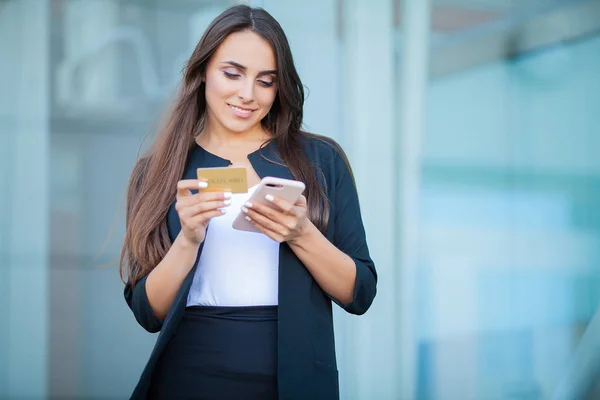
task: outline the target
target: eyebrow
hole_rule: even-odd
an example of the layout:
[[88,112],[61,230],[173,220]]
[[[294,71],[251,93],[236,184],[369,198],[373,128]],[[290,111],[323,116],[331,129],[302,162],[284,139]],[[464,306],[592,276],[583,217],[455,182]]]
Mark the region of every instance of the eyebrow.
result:
[[[243,71],[246,71],[247,69],[246,67],[234,61],[225,61],[221,63],[223,64],[227,64],[237,68]],[[271,75],[278,75],[277,70],[267,70],[263,71],[259,71],[258,76]]]

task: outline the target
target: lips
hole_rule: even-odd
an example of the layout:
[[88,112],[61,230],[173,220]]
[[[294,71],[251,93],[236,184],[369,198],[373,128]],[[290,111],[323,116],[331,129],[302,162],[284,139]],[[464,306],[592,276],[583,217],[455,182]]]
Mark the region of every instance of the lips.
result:
[[229,106],[232,110],[235,116],[241,118],[247,118],[251,116],[251,114],[256,110],[249,109],[228,104]]
[[237,110],[243,111],[246,112],[251,112],[255,110],[251,109],[242,107],[236,106],[229,104],[230,106],[231,107]]

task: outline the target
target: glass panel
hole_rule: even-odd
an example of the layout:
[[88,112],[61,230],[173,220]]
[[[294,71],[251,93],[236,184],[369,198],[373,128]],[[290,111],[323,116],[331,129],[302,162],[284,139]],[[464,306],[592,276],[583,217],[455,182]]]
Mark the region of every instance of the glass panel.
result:
[[424,141],[421,258],[419,280],[419,399],[487,398],[547,399],[554,393],[557,383],[566,376],[568,365],[585,328],[596,311],[600,278],[600,164],[594,150],[600,145],[598,104],[600,87],[597,71],[600,59],[600,36],[526,55],[509,62],[499,62],[431,81],[428,90],[428,127]]

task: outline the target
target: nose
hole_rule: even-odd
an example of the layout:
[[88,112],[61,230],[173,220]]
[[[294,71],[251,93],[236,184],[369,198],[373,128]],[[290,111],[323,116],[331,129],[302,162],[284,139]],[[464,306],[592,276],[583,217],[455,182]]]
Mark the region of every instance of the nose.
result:
[[246,79],[244,80],[243,80],[242,84],[238,92],[238,96],[242,101],[246,103],[250,102],[254,100],[254,94],[253,92],[254,88],[254,84],[252,80],[250,79]]

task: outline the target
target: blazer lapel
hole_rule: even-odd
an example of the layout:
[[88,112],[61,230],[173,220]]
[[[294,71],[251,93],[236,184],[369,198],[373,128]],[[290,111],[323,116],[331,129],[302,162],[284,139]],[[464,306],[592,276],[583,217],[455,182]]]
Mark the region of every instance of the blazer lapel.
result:
[[248,158],[256,172],[261,179],[267,176],[269,176],[287,179],[295,179],[289,169],[284,163],[280,156],[274,141],[272,141],[261,149],[248,155]]

